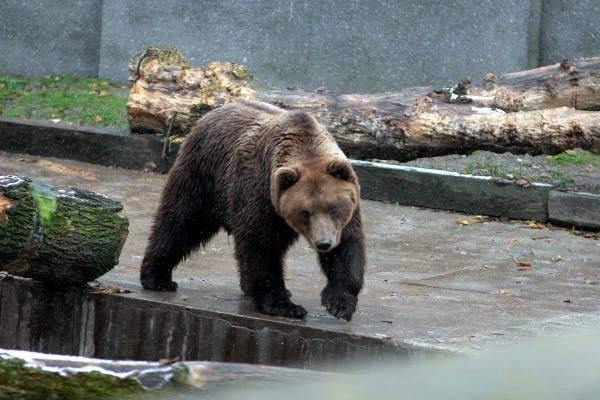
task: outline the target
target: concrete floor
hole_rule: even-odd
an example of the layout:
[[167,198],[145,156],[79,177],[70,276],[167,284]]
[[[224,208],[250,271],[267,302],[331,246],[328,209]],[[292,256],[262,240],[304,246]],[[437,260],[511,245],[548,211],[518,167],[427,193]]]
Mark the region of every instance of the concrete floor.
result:
[[[468,215],[367,201],[362,201],[368,248],[368,264],[365,287],[359,299],[359,308],[351,322],[340,321],[328,315],[320,305],[319,293],[325,282],[316,262],[316,257],[303,241],[294,246],[288,257],[287,284],[296,302],[306,307],[309,313],[305,321],[285,320],[290,323],[335,332],[363,336],[420,347],[464,351],[477,350],[531,336],[559,334],[569,328],[600,327],[600,241],[595,234],[578,235],[566,229],[552,228],[530,229],[525,222],[476,221]],[[83,187],[121,201],[130,220],[130,232],[117,267],[100,279],[104,283],[133,289],[129,296],[194,308],[259,317],[248,300],[242,298],[232,253],[233,241],[222,233],[207,247],[178,267],[174,277],[181,289],[175,293],[144,292],[138,282],[138,272],[153,215],[166,176],[69,161],[0,153],[0,172],[28,176],[34,179],[60,185]],[[514,260],[531,262],[532,268],[521,271]],[[462,220],[469,220],[469,225],[456,224]]]

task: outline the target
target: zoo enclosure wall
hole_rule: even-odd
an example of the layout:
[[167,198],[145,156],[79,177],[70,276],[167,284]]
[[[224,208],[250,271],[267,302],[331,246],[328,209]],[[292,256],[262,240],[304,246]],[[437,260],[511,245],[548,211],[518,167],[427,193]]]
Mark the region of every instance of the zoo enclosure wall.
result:
[[445,2],[434,0],[411,1],[341,0],[225,0],[221,1],[163,0],[64,0],[59,2],[47,0],[2,0],[0,7],[0,74],[35,75],[54,73],[98,76],[123,82],[127,80],[127,63],[131,54],[151,45],[177,47],[192,65],[200,66],[214,59],[227,60],[248,65],[263,83],[277,87],[295,86],[310,90],[323,85],[332,90],[347,92],[368,92],[389,91],[411,86],[451,83],[467,75],[479,80],[488,71],[499,73],[526,69],[557,62],[564,57],[600,56],[600,6],[597,0],[568,1],[564,0],[460,0]]

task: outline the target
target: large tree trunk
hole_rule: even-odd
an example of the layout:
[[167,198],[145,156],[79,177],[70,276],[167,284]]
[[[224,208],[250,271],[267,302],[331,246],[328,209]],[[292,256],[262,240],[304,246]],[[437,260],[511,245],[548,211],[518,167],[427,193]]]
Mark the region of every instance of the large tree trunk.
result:
[[83,190],[52,187],[14,176],[0,174],[0,270],[16,275],[58,284],[81,284],[92,280],[104,274],[115,266],[128,233],[128,219],[122,215],[122,205],[103,196]]
[[[150,49],[133,57],[130,66],[130,78],[133,83],[127,107],[130,124],[133,132],[158,132],[187,133],[194,122],[206,112],[223,104],[245,98],[260,100],[291,110],[309,111],[332,133],[345,152],[351,157],[407,160],[427,156],[469,152],[476,149],[536,154],[543,153],[551,154],[577,147],[600,153],[600,57],[579,60],[496,77],[489,73],[480,84],[464,80],[454,87],[435,90],[431,88],[414,88],[392,93],[336,95],[320,90],[309,92],[294,89],[274,90],[259,86],[245,66],[224,62],[213,62],[202,68],[191,68],[175,49]],[[172,130],[166,128],[171,115]]]

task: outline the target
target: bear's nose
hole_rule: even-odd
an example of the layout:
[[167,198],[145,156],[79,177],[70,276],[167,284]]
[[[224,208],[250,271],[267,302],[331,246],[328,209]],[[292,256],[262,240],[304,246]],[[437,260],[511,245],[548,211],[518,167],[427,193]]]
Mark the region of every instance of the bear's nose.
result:
[[315,245],[318,251],[328,251],[331,247],[331,241],[329,240],[323,240],[315,242]]

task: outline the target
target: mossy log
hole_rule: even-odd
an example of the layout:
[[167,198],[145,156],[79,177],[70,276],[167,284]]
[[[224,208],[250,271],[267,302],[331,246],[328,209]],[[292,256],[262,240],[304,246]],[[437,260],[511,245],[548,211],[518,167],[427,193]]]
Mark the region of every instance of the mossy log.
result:
[[160,399],[183,398],[194,398],[199,395],[215,394],[229,387],[240,387],[244,385],[259,387],[268,382],[275,382],[282,385],[298,382],[313,381],[333,374],[287,368],[257,365],[216,362],[170,362],[118,361],[0,349],[0,399],[112,399],[149,398]]
[[165,132],[170,116],[174,116],[171,133],[185,135],[197,119],[208,111],[226,103],[248,98],[264,101],[286,109],[308,111],[327,127],[347,154],[358,159],[370,158],[407,160],[428,156],[470,152],[477,149],[504,152],[539,154],[552,154],[577,147],[600,153],[600,57],[583,59],[495,77],[491,72],[478,83],[465,78],[455,86],[437,89],[429,87],[408,89],[392,93],[362,94],[334,94],[320,89],[310,92],[295,89],[279,90],[266,88],[258,84],[249,70],[244,65],[215,61],[200,69],[191,67],[176,49],[149,48],[146,52],[135,55],[130,62],[130,79],[132,83],[127,110],[132,132]]
[[71,188],[63,188],[32,182],[30,179],[0,174],[0,270],[15,275],[58,284],[76,285],[88,282],[104,274],[115,266],[128,233],[128,220],[123,214],[123,206],[118,202],[88,191]]

